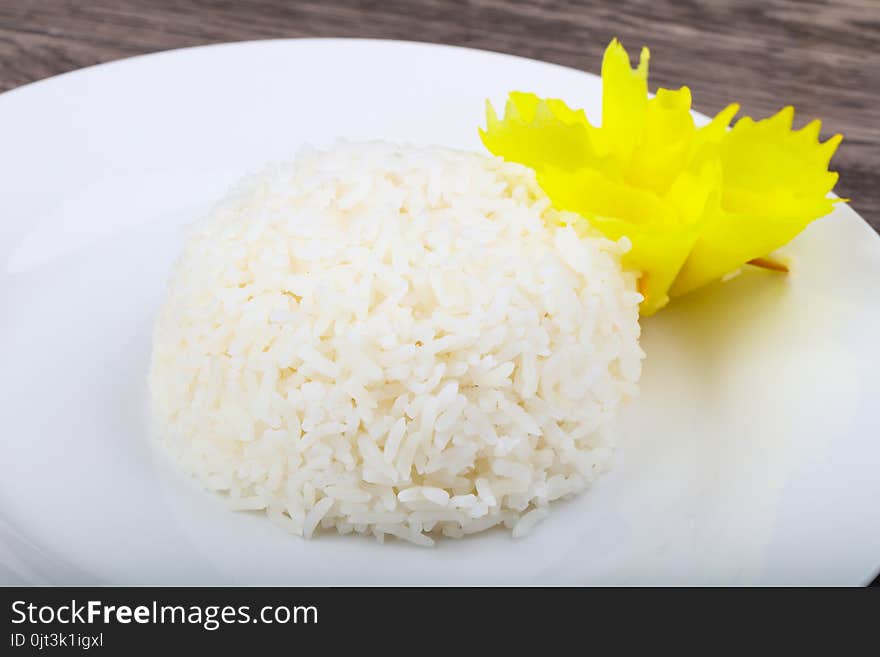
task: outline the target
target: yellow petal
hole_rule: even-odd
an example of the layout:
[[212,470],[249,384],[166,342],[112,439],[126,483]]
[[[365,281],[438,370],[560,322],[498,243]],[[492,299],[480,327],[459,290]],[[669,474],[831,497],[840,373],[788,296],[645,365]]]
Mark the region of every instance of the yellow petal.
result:
[[640,140],[647,110],[647,79],[650,54],[647,48],[642,48],[639,65],[636,69],[632,69],[629,57],[626,51],[617,39],[613,39],[604,53],[601,73],[603,86],[602,105],[602,124],[600,134],[602,154],[611,153],[620,164],[627,162]]
[[487,102],[486,115],[486,129],[478,131],[484,144],[491,153],[536,169],[546,165],[570,169],[592,164],[596,159],[588,131],[589,125],[583,110],[572,110],[560,100],[539,98],[534,94],[514,92],[509,95],[503,119],[499,119],[491,103]]
[[675,179],[689,162],[696,128],[690,114],[691,96],[687,86],[675,91],[659,88],[657,95],[647,102],[641,139],[637,147],[632,153],[624,174],[626,180],[631,184],[651,189],[660,195],[665,194]]
[[838,134],[821,145],[818,140],[820,125],[816,120],[799,131],[791,131],[794,110],[788,106],[772,117],[756,122],[748,118],[741,119],[721,142],[719,156],[723,179],[719,208],[709,220],[673,287],[673,295],[681,295],[718,279],[751,259],[764,256],[790,241],[812,221],[830,212],[836,200],[827,197],[837,180],[837,174],[826,169],[841,138]]
[[729,125],[733,118],[738,112],[740,107],[738,103],[732,103],[719,112],[708,124],[697,130],[692,146],[693,150],[692,155],[694,165],[719,157],[719,144],[727,134]]

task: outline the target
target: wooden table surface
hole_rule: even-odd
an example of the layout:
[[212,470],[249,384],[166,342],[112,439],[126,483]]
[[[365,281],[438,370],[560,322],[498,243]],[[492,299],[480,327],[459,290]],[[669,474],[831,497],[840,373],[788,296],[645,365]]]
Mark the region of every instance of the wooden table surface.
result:
[[0,91],[88,65],[149,52],[217,42],[284,37],[374,37],[439,42],[507,52],[597,72],[604,45],[616,35],[632,50],[644,44],[652,48],[651,87],[690,85],[697,110],[712,114],[734,99],[741,102],[745,113],[761,118],[790,103],[798,109],[797,125],[817,116],[823,119],[823,138],[840,131],[846,137],[832,163],[841,175],[836,192],[852,199],[852,206],[880,231],[880,64],[880,0],[749,0],[745,1],[645,0],[602,2],[577,2],[557,0],[387,0],[276,0],[230,1],[54,0],[0,0]]

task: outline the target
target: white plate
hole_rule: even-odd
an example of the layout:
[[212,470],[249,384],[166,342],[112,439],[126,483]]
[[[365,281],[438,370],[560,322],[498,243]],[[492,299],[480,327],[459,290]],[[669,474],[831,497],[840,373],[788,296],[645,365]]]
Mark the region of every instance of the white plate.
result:
[[152,320],[179,244],[179,226],[200,214],[241,175],[272,161],[289,159],[303,142],[326,146],[337,137],[400,140],[481,149],[476,132],[486,96],[500,102],[508,90],[521,89],[561,97],[597,116],[601,91],[597,77],[569,69],[497,54],[440,46],[360,40],[295,40],[231,44],[170,52],[97,66],[0,95],[0,400],[0,583],[330,584],[865,583],[880,565],[880,317],[880,238],[846,205],[812,226],[789,247],[798,267],[789,277],[754,271],[677,304],[643,324],[647,357],[641,396],[623,413],[617,466],[585,495],[561,505],[526,539],[514,540],[501,530],[428,549],[351,537],[324,536],[310,542],[283,534],[258,514],[232,513],[175,473],[147,442],[146,376]]

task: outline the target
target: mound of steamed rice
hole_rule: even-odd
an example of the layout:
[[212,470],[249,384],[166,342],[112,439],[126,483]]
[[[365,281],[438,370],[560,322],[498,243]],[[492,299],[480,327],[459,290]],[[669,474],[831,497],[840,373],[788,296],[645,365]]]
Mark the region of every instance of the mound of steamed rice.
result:
[[370,143],[338,145],[328,152],[302,152],[294,162],[250,178],[190,230],[155,327],[150,382],[156,432],[178,463],[210,490],[223,491],[235,509],[265,509],[271,519],[293,534],[309,537],[320,527],[432,545],[434,536],[460,537],[502,523],[520,536],[545,515],[549,502],[582,491],[608,463],[612,448],[606,428],[622,401],[635,393],[642,360],[635,276],[621,269],[620,256],[628,245],[574,232],[578,218],[555,211],[527,168],[475,153]]

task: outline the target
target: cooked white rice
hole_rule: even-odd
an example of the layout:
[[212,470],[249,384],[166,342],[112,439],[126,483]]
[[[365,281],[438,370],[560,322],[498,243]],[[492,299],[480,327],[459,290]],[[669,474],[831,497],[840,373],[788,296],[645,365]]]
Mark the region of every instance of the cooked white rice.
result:
[[396,538],[431,546],[434,536],[460,537],[502,523],[520,536],[545,515],[548,502],[583,490],[607,464],[612,450],[606,426],[623,400],[635,393],[641,365],[636,277],[621,270],[620,257],[628,245],[574,233],[575,216],[554,211],[528,168],[474,153],[376,143],[341,143],[328,152],[304,151],[293,163],[250,178],[190,230],[155,327],[150,383],[157,433],[180,465],[209,489],[225,492],[234,509],[265,509],[269,517],[290,532],[308,537],[319,527]]

